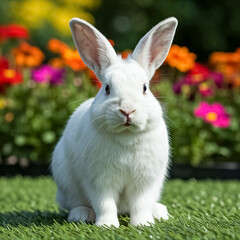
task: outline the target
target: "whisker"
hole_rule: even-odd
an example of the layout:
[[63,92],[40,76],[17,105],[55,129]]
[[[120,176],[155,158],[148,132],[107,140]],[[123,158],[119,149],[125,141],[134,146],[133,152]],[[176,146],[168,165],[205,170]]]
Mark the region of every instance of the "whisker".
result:
[[178,124],[175,124],[173,120],[170,119],[172,118],[167,117],[164,113],[163,117],[170,121],[179,131],[181,129],[176,125]]
[[[177,125],[176,123],[175,125],[175,122],[165,114],[164,110],[162,113],[163,117],[164,118],[168,119],[179,131],[180,129]],[[151,111],[152,112],[159,112],[157,111],[156,111],[151,108],[147,105],[145,103],[145,106],[144,106],[146,109]]]
[[160,98],[166,99],[170,99],[171,101],[171,99],[180,101],[181,102],[186,103],[192,105],[193,105],[195,104],[189,101],[178,98],[172,97],[160,96],[158,97],[154,97],[157,99],[162,99]]
[[97,117],[91,121],[90,122],[89,124],[91,124],[95,121],[100,119],[104,117],[103,113],[101,116]]
[[69,105],[80,102],[86,101],[87,100],[91,98],[85,98],[87,99],[82,99],[74,101],[68,104]]

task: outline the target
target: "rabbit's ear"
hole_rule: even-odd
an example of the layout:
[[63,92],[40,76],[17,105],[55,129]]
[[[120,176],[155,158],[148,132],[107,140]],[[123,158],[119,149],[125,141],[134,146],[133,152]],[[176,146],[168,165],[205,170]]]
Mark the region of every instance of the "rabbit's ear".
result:
[[132,58],[140,64],[145,70],[150,80],[151,79],[156,69],[159,68],[164,61],[168,53],[173,40],[178,21],[175,17],[171,17],[159,23],[154,27],[140,40],[132,54]]
[[72,18],[69,24],[71,29],[72,36],[76,47],[82,59],[89,68],[94,71],[98,78],[102,79],[101,78],[103,71],[116,61],[117,55],[115,51],[109,42],[97,29],[87,22],[81,19],[77,18]]

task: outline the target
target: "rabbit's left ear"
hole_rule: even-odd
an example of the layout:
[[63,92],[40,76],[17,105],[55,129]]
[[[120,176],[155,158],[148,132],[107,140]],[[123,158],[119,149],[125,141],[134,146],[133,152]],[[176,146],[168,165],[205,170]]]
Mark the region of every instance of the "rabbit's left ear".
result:
[[176,18],[171,17],[159,23],[148,32],[139,42],[133,52],[132,58],[139,63],[141,67],[145,70],[150,80],[156,70],[156,69],[160,67],[166,58],[173,40],[177,25],[178,22]]

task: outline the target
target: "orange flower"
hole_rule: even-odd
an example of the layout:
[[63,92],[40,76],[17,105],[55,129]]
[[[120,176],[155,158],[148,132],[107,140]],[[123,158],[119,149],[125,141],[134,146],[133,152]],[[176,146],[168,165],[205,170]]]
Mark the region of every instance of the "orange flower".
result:
[[238,49],[237,48],[236,52],[214,52],[210,55],[209,60],[210,64],[214,65],[217,64],[229,64],[238,65],[240,61],[240,50]]
[[186,47],[181,47],[177,45],[172,45],[167,57],[165,61],[166,61],[167,65],[168,63],[171,67],[175,67],[182,72],[186,72],[192,69],[194,66],[197,55],[188,51],[190,50]]
[[122,58],[124,59],[128,58],[128,54],[129,56],[132,52],[133,51],[126,49],[128,50],[125,50],[122,52],[121,53]]
[[234,52],[216,52],[212,53],[209,57],[209,64],[217,71],[222,73],[226,82],[231,84],[234,86],[239,87],[240,85],[240,80],[239,82],[240,76],[240,50],[239,48]]
[[113,47],[115,46],[115,42],[111,39],[108,39],[108,40]]
[[12,122],[14,119],[14,114],[11,112],[9,112],[5,114],[4,118],[6,122]]
[[48,49],[53,52],[55,53],[59,53],[61,57],[62,58],[55,58],[51,60],[50,59],[50,64],[53,66],[58,68],[63,66],[66,65],[70,67],[75,71],[80,71],[86,69],[87,67],[84,63],[79,55],[77,50],[72,50],[68,45],[63,42],[58,40],[59,39],[51,39],[48,43]]
[[66,65],[71,67],[72,69],[76,71],[80,71],[86,69],[87,67],[79,55],[78,51],[76,50],[67,49],[62,53],[62,57],[64,60]]
[[35,67],[40,65],[44,59],[44,55],[42,51],[37,47],[31,45],[25,42],[22,42],[19,47],[13,49],[13,53],[15,57],[16,64],[19,66],[22,66]]
[[61,58],[59,58],[55,57],[57,58],[52,58],[49,62],[50,65],[55,68],[63,68],[65,64],[64,60]]
[[61,55],[64,51],[69,49],[68,45],[63,42],[58,40],[59,39],[50,39],[48,43],[47,48],[51,51],[55,53],[60,53]]

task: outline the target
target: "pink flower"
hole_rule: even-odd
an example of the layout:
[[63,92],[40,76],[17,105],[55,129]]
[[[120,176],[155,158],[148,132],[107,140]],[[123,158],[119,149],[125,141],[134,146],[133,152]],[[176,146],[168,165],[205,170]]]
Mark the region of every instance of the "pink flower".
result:
[[63,83],[63,79],[65,72],[65,70],[63,69],[59,69],[51,67],[53,66],[48,65],[44,65],[39,68],[32,71],[32,79],[36,81],[36,82],[40,82],[44,83],[45,82],[49,82],[54,85]]
[[211,74],[209,76],[210,79],[214,79],[213,80],[215,84],[218,88],[221,88],[223,83],[223,74],[215,72],[211,72]]
[[226,112],[225,108],[219,103],[208,104],[207,102],[201,102],[198,107],[194,110],[194,115],[197,117],[201,118],[206,122],[211,124],[216,127],[222,128],[226,128],[230,125],[230,121],[231,121],[230,117]]
[[200,83],[198,87],[198,89],[201,95],[204,97],[212,96],[214,92],[213,91],[210,87],[208,83],[206,82],[202,82],[204,83]]

